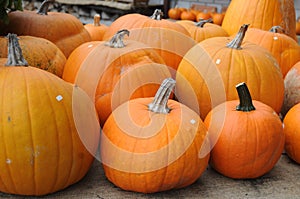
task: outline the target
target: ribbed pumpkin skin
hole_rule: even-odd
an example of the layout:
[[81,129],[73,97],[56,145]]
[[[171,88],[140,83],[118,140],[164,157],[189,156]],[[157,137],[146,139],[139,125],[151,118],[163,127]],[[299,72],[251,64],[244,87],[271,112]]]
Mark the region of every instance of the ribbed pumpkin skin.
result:
[[[212,96],[217,104],[224,102],[224,99],[220,97],[219,93],[215,91],[222,86],[217,83],[223,82],[226,96],[226,100],[230,100],[239,99],[235,90],[235,85],[241,82],[246,82],[249,88],[252,92],[252,98],[263,102],[272,107],[279,114],[283,102],[284,94],[284,87],[283,78],[276,59],[265,49],[249,42],[243,42],[241,50],[234,49],[226,47],[226,43],[230,42],[230,38],[222,37],[206,39],[191,49],[185,56],[178,67],[176,79],[177,83],[176,88],[178,100],[200,114],[203,120],[208,112],[212,109],[211,100]],[[197,102],[190,101],[190,97],[186,97],[194,95],[197,97]],[[210,94],[209,88],[213,89]]]
[[203,27],[197,27],[193,21],[185,20],[180,20],[175,22],[178,23],[184,27],[189,32],[191,36],[197,43],[209,38],[214,37],[224,37],[228,36],[228,35],[224,29],[220,26],[215,24],[210,23],[206,23]]
[[[62,77],[64,66],[66,62],[66,57],[62,52],[55,44],[50,41],[43,38],[30,36],[19,36],[19,41],[22,52],[24,57],[30,66],[33,66],[45,70],[54,74],[60,77]],[[4,37],[0,37],[0,58],[6,58],[8,53],[7,50],[7,46],[8,40]]]
[[[130,40],[127,39],[125,48],[112,48],[105,45],[105,42],[88,42],[75,49],[68,59],[63,74],[63,79],[69,82],[76,84],[88,93],[95,103],[102,126],[107,118],[115,107],[132,98],[154,96],[159,86],[158,84],[165,78],[170,77],[170,73],[162,58],[150,47],[139,42]],[[146,82],[148,84],[142,84]]]
[[265,30],[269,30],[271,27],[279,25],[285,30],[287,35],[288,35],[297,41],[295,30],[296,24],[295,22],[296,18],[294,4],[294,0],[232,0],[229,5],[223,20],[222,26],[226,32],[230,35],[236,34],[242,24],[250,24],[250,27]]
[[27,35],[45,38],[51,41],[59,47],[67,58],[73,50],[81,44],[86,42],[91,41],[91,37],[83,25],[77,18],[70,14],[64,13],[54,12],[50,12],[46,15],[42,15],[38,14],[34,11],[29,11],[26,10],[22,11],[17,11],[9,13],[9,18],[10,22],[7,28],[7,32],[12,33],[19,35]]
[[[79,88],[75,87],[52,74],[42,70],[32,67],[14,67],[16,66],[3,67],[3,61],[6,59],[0,59],[0,80],[1,92],[0,105],[1,115],[0,120],[1,124],[0,133],[0,191],[8,193],[24,195],[42,195],[51,193],[65,188],[83,178],[89,169],[94,159],[93,154],[96,150],[98,145],[99,135],[99,125],[93,105],[87,95]],[[78,114],[82,116],[75,127],[73,114]],[[78,124],[80,126],[84,125],[85,133],[77,131]],[[84,144],[88,144],[90,152],[87,149]],[[61,100],[56,96],[62,96]]]
[[[205,148],[210,146],[206,137],[207,130],[202,121],[196,113],[182,104],[172,100],[168,100],[168,106],[172,110],[166,114],[153,113],[148,110],[147,106],[152,100],[152,98],[139,98],[127,102],[115,109],[106,122],[101,137],[101,157],[106,177],[117,186],[125,190],[147,193],[151,193],[184,187],[189,185],[197,180],[207,167],[209,158],[209,149]],[[202,145],[208,152],[204,157],[200,157],[199,153]]]
[[300,60],[300,46],[295,40],[288,36],[284,34],[280,33],[276,33],[268,31],[261,30],[256,28],[250,28],[245,36],[245,41],[249,41],[265,48],[275,57],[278,62],[282,72],[283,76],[284,77],[291,67]]
[[[207,116],[204,121],[204,122],[209,129],[209,136],[212,142],[217,141],[212,150],[211,153],[210,165],[216,170],[226,176],[231,178],[240,179],[256,178],[261,176],[270,171],[278,161],[284,148],[284,137],[282,123],[278,116],[272,108],[258,101],[253,100],[253,105],[257,109],[249,112],[237,111],[236,107],[239,103],[238,99],[231,101],[227,101],[225,105],[220,105],[214,108]],[[216,118],[224,116],[224,123],[212,119],[212,117]]]
[[299,143],[300,139],[299,134],[300,136],[299,126],[300,116],[299,111],[300,113],[300,104],[298,103],[293,106],[287,113],[283,121],[284,125],[285,145],[285,150],[288,156],[299,164],[300,162],[300,157],[299,150],[300,152],[300,147]]

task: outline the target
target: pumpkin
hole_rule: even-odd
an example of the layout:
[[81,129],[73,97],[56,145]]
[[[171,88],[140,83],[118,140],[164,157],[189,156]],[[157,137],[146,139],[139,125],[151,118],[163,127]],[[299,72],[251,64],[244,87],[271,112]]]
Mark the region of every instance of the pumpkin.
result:
[[170,19],[179,20],[181,15],[182,10],[180,8],[176,7],[172,8],[171,7],[168,11],[168,16]]
[[[104,126],[100,144],[101,158],[105,174],[109,181],[122,189],[138,192],[151,193],[186,187],[196,181],[206,169],[208,165],[209,155],[209,143],[206,136],[207,130],[199,116],[192,110],[176,101],[168,99],[175,82],[172,78],[167,78],[161,85],[154,98],[141,98],[130,100],[119,106],[109,117]],[[208,151],[201,157],[202,151]]]
[[[18,36],[19,43],[22,50],[23,56],[27,61],[29,65],[45,70],[54,74],[58,76],[58,77],[62,77],[64,66],[66,62],[66,57],[62,52],[55,44],[48,40],[43,38],[30,36]],[[8,43],[8,39],[5,37],[0,37],[0,58],[6,58],[8,55],[7,49]]]
[[111,31],[117,29],[119,30],[124,28],[129,30],[130,34],[129,39],[141,42],[155,49],[158,54],[163,58],[171,73],[174,78],[178,66],[184,55],[191,47],[195,45],[195,41],[190,37],[190,35],[185,28],[178,24],[173,21],[162,19],[163,12],[159,9],[156,9],[151,17],[149,17],[139,14],[128,14],[120,17],[114,21],[106,32],[104,38],[110,38]]
[[252,100],[250,93],[245,83],[239,83],[236,87],[239,96],[239,100],[228,101],[213,108],[209,113],[205,119],[204,122],[209,131],[210,142],[216,144],[212,146],[210,161],[210,165],[218,172],[225,176],[236,179],[246,179],[257,178],[265,174],[271,170],[279,160],[284,147],[284,136],[282,123],[279,117],[271,107],[259,101]]
[[279,25],[285,30],[285,33],[297,41],[295,30],[295,22],[296,18],[295,13],[294,0],[231,0],[231,1],[226,11],[222,24],[222,26],[226,32],[230,35],[234,35],[238,32],[239,28],[242,24],[250,24],[250,28],[256,28],[264,30],[269,30],[271,27]]
[[261,46],[265,48],[275,57],[279,64],[282,73],[284,78],[291,67],[300,60],[300,46],[294,39],[282,33],[285,31],[279,26],[274,26],[268,31],[255,28],[249,28],[245,36],[244,40],[252,42]]
[[251,90],[253,90],[252,96],[256,100],[262,101],[273,108],[279,114],[283,102],[284,94],[284,87],[283,78],[278,63],[271,53],[262,47],[252,43],[242,41],[249,25],[245,24],[240,29],[239,33],[232,39],[228,37],[216,37],[207,39],[199,43],[188,51],[182,60],[178,68],[176,76],[176,89],[177,93],[176,96],[178,100],[200,114],[203,120],[206,115],[212,108],[226,100],[233,100],[238,98],[237,93],[233,92],[231,88],[240,82],[246,82]]
[[189,32],[191,36],[197,43],[209,38],[214,37],[224,37],[228,36],[228,35],[223,28],[218,25],[214,24],[213,23],[212,19],[210,17],[210,19],[197,22],[196,23],[188,20],[180,20],[175,22],[178,23],[184,27]]
[[27,62],[23,57],[16,35],[9,34],[9,51],[8,58],[0,58],[0,73],[1,97],[0,102],[1,106],[0,151],[0,177],[1,181],[0,186],[0,191],[6,193],[24,195],[44,195],[61,190],[77,182],[83,178],[91,166],[99,143],[99,124],[96,112],[93,104],[90,99],[83,90],[62,80],[62,79],[50,73],[32,66],[27,66]]
[[300,35],[300,17],[298,17],[296,23],[296,34],[299,35]]
[[202,20],[207,20],[211,18],[212,18],[212,14],[206,11],[199,11],[199,12],[196,16],[196,21],[198,21],[198,22]]
[[90,35],[84,27],[80,20],[71,14],[55,12],[48,12],[48,6],[55,1],[53,0],[45,0],[41,5],[37,12],[28,10],[11,12],[8,14],[9,18],[9,23],[7,27],[7,33],[14,33],[18,35],[26,35],[40,37],[44,38],[54,43],[59,47],[67,58],[71,52],[82,43],[90,41],[91,39]]
[[150,47],[142,43],[132,40],[123,41],[125,35],[129,34],[129,30],[119,30],[109,42],[104,42],[96,41],[83,44],[74,50],[68,59],[64,69],[63,80],[74,83],[87,92],[95,104],[100,120],[102,127],[107,118],[116,107],[122,103],[132,98],[153,96],[157,90],[159,82],[168,77],[170,77],[170,73],[162,58]]
[[84,27],[88,32],[90,34],[92,42],[93,41],[102,41],[106,30],[108,29],[108,26],[103,24],[100,24],[100,16],[99,14],[95,14],[94,16],[94,20],[93,24],[85,24]]
[[300,91],[299,93],[300,85],[300,61],[299,61],[289,70],[284,79],[284,88],[285,86],[284,94],[284,98],[281,114],[283,118],[289,110],[295,105],[299,103],[300,103]]
[[225,13],[215,13],[217,12],[213,13],[212,14],[213,23],[221,26],[225,15]]
[[185,20],[196,21],[196,15],[195,14],[192,10],[188,9],[190,10],[183,11],[181,14],[180,18],[181,20]]
[[299,134],[300,136],[299,128],[300,114],[299,116],[300,108],[300,104],[296,103],[293,107],[289,109],[283,120],[284,127],[285,143],[285,151],[288,156],[293,160],[299,164],[300,164],[300,159],[299,150],[300,152],[299,143],[300,139]]

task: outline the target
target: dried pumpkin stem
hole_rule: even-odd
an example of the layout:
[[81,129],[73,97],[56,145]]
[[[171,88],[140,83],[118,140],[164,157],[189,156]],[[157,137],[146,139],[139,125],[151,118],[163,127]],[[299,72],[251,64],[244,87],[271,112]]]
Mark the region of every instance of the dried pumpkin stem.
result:
[[129,36],[129,31],[127,29],[124,29],[120,30],[112,37],[110,41],[108,41],[105,45],[109,46],[113,48],[121,48],[125,47],[124,41],[123,40],[125,35]]
[[210,18],[205,20],[203,19],[202,19],[198,22],[196,24],[197,27],[203,28],[206,23],[213,23],[213,22],[212,18]]
[[241,46],[242,43],[245,36],[247,30],[249,26],[249,24],[246,24],[242,25],[240,29],[239,30],[239,31],[233,40],[227,44],[227,47],[235,49],[242,49]]
[[101,25],[100,22],[100,15],[99,14],[95,14],[94,17],[94,26],[100,26]]
[[37,11],[37,14],[43,15],[47,15],[48,13],[50,3],[51,4],[55,2],[55,0],[44,0]]
[[152,19],[157,20],[161,20],[163,17],[163,11],[162,13],[161,9],[155,9],[154,13],[149,17]]
[[171,93],[174,87],[176,82],[175,80],[171,78],[166,78],[162,83],[155,96],[153,102],[148,105],[148,109],[153,112],[158,113],[168,113],[170,112],[170,108],[167,107],[167,104]]
[[28,66],[28,63],[24,58],[22,54],[22,51],[16,34],[11,34],[10,32],[7,36],[8,40],[8,56],[7,61],[5,65],[6,66]]
[[236,108],[237,111],[249,112],[250,111],[255,110],[255,108],[252,102],[252,99],[248,88],[245,82],[238,84],[236,87],[240,102],[240,103]]
[[285,30],[280,26],[274,26],[268,31],[275,33],[285,33]]

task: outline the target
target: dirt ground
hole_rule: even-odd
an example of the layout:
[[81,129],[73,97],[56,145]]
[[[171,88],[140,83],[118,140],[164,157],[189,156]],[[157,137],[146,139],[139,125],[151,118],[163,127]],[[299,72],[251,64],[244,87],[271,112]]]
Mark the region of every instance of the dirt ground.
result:
[[[260,178],[253,180],[234,180],[223,176],[209,167],[198,180],[193,184],[185,188],[181,189],[152,194],[144,194],[124,191],[115,186],[106,179],[100,162],[96,161],[93,163],[92,167],[85,177],[79,182],[61,191],[45,196],[38,198],[55,198],[68,199],[72,198],[85,199],[89,198],[122,199],[133,199],[137,198],[142,199],[167,198],[220,198],[224,199],[231,198],[270,198],[274,199],[279,198],[286,198],[290,199],[295,198],[300,198],[300,166],[288,158],[286,154],[283,154],[281,158],[272,171]],[[30,198],[6,194],[0,194],[0,198]]]

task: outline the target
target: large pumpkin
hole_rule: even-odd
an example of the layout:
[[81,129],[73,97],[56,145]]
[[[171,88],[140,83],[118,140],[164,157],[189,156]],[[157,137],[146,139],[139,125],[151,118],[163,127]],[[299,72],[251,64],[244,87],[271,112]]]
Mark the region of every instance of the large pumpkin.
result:
[[299,135],[300,135],[299,123],[300,119],[300,103],[297,103],[288,111],[283,121],[284,126],[285,144],[285,151],[289,157],[299,164],[300,164],[300,144],[299,146],[300,139]]
[[163,12],[158,9],[154,11],[152,16],[150,17],[139,14],[128,14],[120,17],[113,22],[109,27],[104,36],[104,40],[109,38],[119,30],[124,28],[130,30],[130,34],[129,38],[146,44],[150,46],[156,50],[159,55],[163,58],[167,66],[169,66],[173,77],[175,78],[176,70],[185,53],[192,47],[195,45],[195,41],[190,37],[190,35],[185,28],[178,24],[173,21],[162,19]]
[[195,22],[187,20],[180,20],[175,22],[178,23],[184,27],[189,32],[191,36],[197,43],[209,38],[214,37],[224,37],[229,36],[224,29],[220,26],[211,22],[213,22],[211,18],[207,20],[202,20],[198,22],[195,23]]
[[[239,100],[228,101],[221,104],[212,109],[205,119],[204,122],[209,130],[210,143],[216,143],[212,146],[210,164],[215,170],[228,177],[238,179],[246,179],[259,177],[270,171],[276,164],[280,157],[284,147],[284,138],[282,122],[278,116],[271,107],[259,101],[252,100],[248,89],[245,83],[242,83],[237,85]],[[224,122],[220,122],[220,118],[224,120]]]
[[170,77],[170,73],[162,58],[158,55],[154,49],[142,43],[132,40],[127,40],[123,41],[123,37],[129,34],[129,30],[121,30],[108,42],[88,42],[80,46],[72,52],[66,63],[63,75],[64,80],[74,83],[84,89],[95,102],[102,126],[112,110],[122,103],[132,98],[154,96],[160,82],[165,78]]
[[228,7],[222,23],[222,26],[226,32],[230,35],[236,34],[242,24],[250,24],[250,27],[265,30],[270,30],[271,27],[279,25],[285,30],[285,33],[297,41],[295,30],[295,20],[296,20],[294,4],[294,0],[231,0],[231,1]]
[[50,73],[40,69],[26,65],[26,61],[21,55],[21,50],[17,43],[15,36],[9,35],[10,52],[8,58],[0,58],[0,78],[1,92],[0,105],[1,115],[0,120],[1,124],[0,133],[0,192],[24,195],[42,195],[51,193],[65,188],[77,182],[83,178],[92,164],[99,140],[99,125],[94,106],[90,99],[83,90],[64,81],[60,78]]
[[300,60],[300,45],[294,39],[282,33],[285,31],[279,26],[274,26],[268,31],[255,28],[249,28],[245,37],[245,41],[249,41],[259,45],[265,48],[275,57],[279,64],[282,73],[284,78],[291,67]]
[[[64,66],[66,62],[66,57],[62,52],[55,44],[48,40],[40,37],[26,36],[18,36],[20,46],[22,50],[23,56],[31,67],[32,66],[45,70],[54,74],[60,77],[62,77]],[[0,58],[6,58],[8,54],[7,50],[8,40],[6,37],[0,37]]]
[[[101,158],[105,174],[109,180],[117,186],[125,190],[147,193],[151,193],[180,188],[185,187],[196,181],[207,168],[209,157],[209,143],[206,137],[207,131],[203,123],[198,114],[179,102],[172,100],[168,100],[170,94],[175,83],[173,79],[169,78],[164,81],[154,98],[140,98],[131,100],[126,102],[113,111],[104,126],[101,136]],[[206,154],[201,152],[206,150]]]
[[33,11],[23,10],[25,11],[15,11],[9,13],[9,23],[7,27],[0,27],[7,29],[7,33],[14,33],[18,35],[27,35],[45,38],[57,45],[65,55],[67,58],[71,52],[82,43],[90,41],[91,37],[78,18],[72,15],[67,13],[52,12],[48,12],[48,6],[55,1],[53,0],[45,0],[37,12]]
[[178,68],[176,78],[177,83],[176,85],[177,97],[180,102],[188,106],[200,114],[203,120],[207,113],[215,106],[227,100],[231,100],[238,99],[237,93],[232,91],[236,84],[240,82],[246,82],[252,91],[253,99],[262,101],[273,108],[279,114],[283,102],[284,94],[284,87],[283,78],[278,63],[271,53],[265,49],[255,44],[248,42],[242,42],[247,29],[248,25],[243,25],[234,39],[227,37],[216,37],[207,39],[199,43],[194,48],[190,49],[183,59]]

